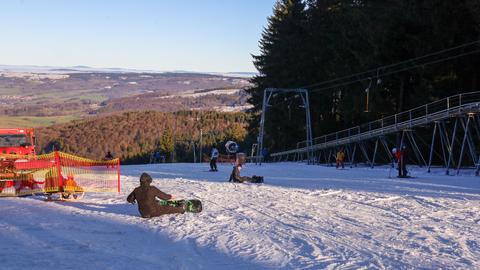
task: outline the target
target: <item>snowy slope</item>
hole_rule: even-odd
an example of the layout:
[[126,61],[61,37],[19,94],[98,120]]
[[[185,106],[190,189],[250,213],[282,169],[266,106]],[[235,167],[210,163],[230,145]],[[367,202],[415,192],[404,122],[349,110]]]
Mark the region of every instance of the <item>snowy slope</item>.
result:
[[[218,173],[208,172],[207,164],[165,164],[122,167],[122,190],[120,194],[99,193],[86,195],[81,202],[45,202],[38,198],[1,198],[0,241],[2,248],[0,263],[2,269],[45,269],[55,267],[66,269],[260,269],[271,268],[294,269],[397,269],[425,268],[430,269],[480,269],[480,178],[473,176],[445,176],[442,172],[427,174],[417,170],[412,173],[416,178],[410,179],[388,178],[389,168],[358,168],[339,170],[333,168],[292,163],[257,166],[248,164],[242,174],[265,175],[266,185],[226,183],[232,166],[221,165]],[[204,203],[204,213],[166,216],[147,220],[139,217],[135,206],[125,203],[125,197],[138,183],[139,174],[145,171],[153,175],[155,185],[178,198],[200,198]]]

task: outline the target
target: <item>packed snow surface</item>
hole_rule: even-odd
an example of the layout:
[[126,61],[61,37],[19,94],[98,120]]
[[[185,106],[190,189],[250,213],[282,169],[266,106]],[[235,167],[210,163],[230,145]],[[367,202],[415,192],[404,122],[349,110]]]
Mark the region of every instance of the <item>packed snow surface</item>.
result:
[[[350,168],[338,171],[334,167],[313,166],[297,163],[276,163],[259,166],[247,164],[242,175],[264,175],[265,184],[233,184],[226,181],[231,171],[231,165],[219,165],[219,172],[208,172],[207,164],[162,164],[122,167],[121,193],[88,193],[80,202],[45,202],[42,197],[12,198],[0,198],[0,240],[1,246],[0,261],[1,269],[269,269],[463,269],[480,269],[480,178],[463,171],[462,176],[447,176],[440,170],[428,175],[424,169],[412,169],[413,179],[388,178],[396,173],[388,168]],[[138,184],[138,177],[143,171],[151,174],[157,187],[177,198],[198,198],[203,201],[204,211],[198,214],[172,215],[149,219],[140,218],[135,205],[127,204],[125,198]]]

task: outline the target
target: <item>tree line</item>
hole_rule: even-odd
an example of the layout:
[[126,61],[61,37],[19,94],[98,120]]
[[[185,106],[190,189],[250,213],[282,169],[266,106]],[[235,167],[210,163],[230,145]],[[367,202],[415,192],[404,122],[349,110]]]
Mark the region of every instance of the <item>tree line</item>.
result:
[[36,131],[38,153],[47,153],[54,150],[58,150],[93,159],[101,159],[106,156],[107,151],[111,151],[115,157],[119,157],[123,164],[149,163],[151,153],[159,149],[167,162],[178,161],[193,162],[193,150],[199,153],[200,132],[202,132],[202,152],[207,155],[212,145],[217,145],[221,151],[223,143],[229,140],[240,142],[245,140],[248,115],[244,113],[225,113],[209,111],[181,111],[174,113],[169,113],[149,111],[129,112],[106,116],[100,116],[84,120],[78,120],[68,123],[41,128]]
[[[312,124],[314,137],[374,120],[458,93],[479,90],[480,78],[480,53],[475,53],[480,47],[480,30],[480,2],[473,0],[396,0],[378,1],[356,0],[278,0],[259,41],[260,53],[252,57],[259,74],[251,80],[254,86],[247,90],[251,95],[249,101],[254,107],[249,129],[253,139],[258,130],[264,88],[304,88],[309,89]],[[273,151],[293,148],[298,141],[304,140],[305,117],[301,99],[293,94],[278,94],[271,97],[266,117],[265,130],[265,144]],[[463,44],[471,44],[454,50],[447,50]],[[431,54],[443,50],[441,54]]]

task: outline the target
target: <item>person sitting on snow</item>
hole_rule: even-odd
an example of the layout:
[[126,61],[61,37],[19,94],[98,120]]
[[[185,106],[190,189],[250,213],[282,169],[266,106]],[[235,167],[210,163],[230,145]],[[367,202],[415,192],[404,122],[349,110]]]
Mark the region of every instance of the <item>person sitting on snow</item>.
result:
[[127,200],[128,202],[134,204],[136,201],[138,204],[138,208],[140,213],[143,218],[148,218],[155,217],[166,214],[173,214],[177,213],[181,214],[185,213],[185,207],[177,207],[166,205],[160,205],[157,199],[165,200],[169,200],[174,199],[172,195],[164,193],[154,186],[151,186],[152,179],[151,176],[146,173],[142,173],[140,177],[140,186],[134,189],[130,195],[128,195]]
[[262,183],[263,181],[263,177],[255,176],[250,177],[244,176],[242,177],[240,174],[243,164],[245,164],[245,154],[241,153],[237,153],[236,164],[233,168],[232,172],[229,179],[229,182],[234,182],[241,183],[245,182],[258,183]]

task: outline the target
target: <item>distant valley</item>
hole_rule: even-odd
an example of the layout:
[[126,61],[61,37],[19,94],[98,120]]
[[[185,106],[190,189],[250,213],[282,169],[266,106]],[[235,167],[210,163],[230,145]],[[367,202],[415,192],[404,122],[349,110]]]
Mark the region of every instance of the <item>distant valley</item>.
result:
[[222,75],[181,72],[176,73],[170,72],[163,73],[155,72],[134,72],[130,70],[112,69],[97,70],[86,67],[58,68],[37,67],[11,68],[7,66],[0,66],[0,116],[0,126],[28,124],[32,126],[43,126],[98,115],[129,111],[140,111],[151,110],[165,112],[172,112],[186,110],[243,111],[249,107],[247,103],[248,96],[243,89],[250,86],[249,77],[240,77],[241,73],[230,76]]

